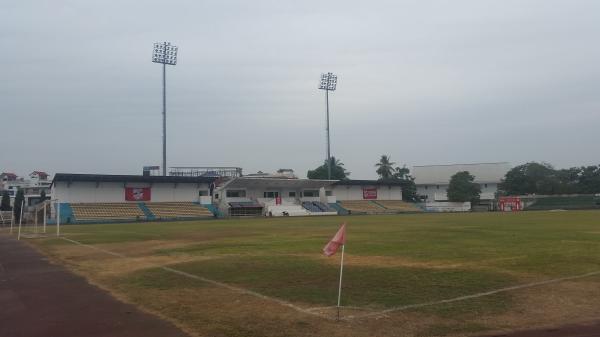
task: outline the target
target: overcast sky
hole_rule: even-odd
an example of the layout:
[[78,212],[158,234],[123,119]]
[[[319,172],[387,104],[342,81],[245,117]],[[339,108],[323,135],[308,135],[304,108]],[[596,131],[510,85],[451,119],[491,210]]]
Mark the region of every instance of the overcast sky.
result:
[[140,174],[143,166],[162,164],[161,66],[150,62],[153,42],[168,40],[179,47],[178,65],[167,69],[168,166],[241,166],[245,173],[291,168],[304,178],[308,169],[321,165],[325,157],[325,93],[317,89],[321,71],[339,75],[338,90],[330,95],[332,150],[356,179],[376,178],[374,164],[381,154],[389,154],[397,164],[415,165],[509,161],[513,166],[528,161],[546,161],[560,167],[600,163],[600,1],[553,0],[337,1],[138,1],[31,1],[0,1],[1,80],[0,85],[2,150],[0,154],[0,171],[12,171],[23,175],[35,170],[76,173]]

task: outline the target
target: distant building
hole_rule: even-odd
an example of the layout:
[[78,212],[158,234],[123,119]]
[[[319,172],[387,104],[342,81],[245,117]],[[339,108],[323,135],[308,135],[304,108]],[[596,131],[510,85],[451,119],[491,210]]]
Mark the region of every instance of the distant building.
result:
[[0,174],[0,181],[4,182],[7,181],[12,181],[17,180],[17,175],[13,173],[9,172],[2,172],[4,173]]
[[427,201],[448,201],[447,190],[451,177],[458,172],[466,171],[475,176],[474,182],[479,184],[481,189],[480,200],[487,201],[494,199],[499,184],[506,174],[511,168],[509,163],[505,162],[499,162],[497,163],[452,164],[448,165],[436,165],[414,166],[410,173],[415,179],[415,183],[417,187],[417,195],[426,197]]
[[280,169],[275,173],[267,173],[260,171],[256,173],[248,174],[244,176],[246,177],[259,178],[270,178],[291,179],[296,179],[298,178],[294,173],[293,169]]
[[25,202],[26,206],[35,206],[41,199],[41,194],[43,190],[49,199],[50,195],[50,187],[52,183],[47,173],[43,171],[34,171],[29,174],[29,179],[27,180],[13,173],[7,172],[0,174],[0,191],[7,191],[11,199],[11,205],[13,205],[16,194],[19,189],[24,190]]

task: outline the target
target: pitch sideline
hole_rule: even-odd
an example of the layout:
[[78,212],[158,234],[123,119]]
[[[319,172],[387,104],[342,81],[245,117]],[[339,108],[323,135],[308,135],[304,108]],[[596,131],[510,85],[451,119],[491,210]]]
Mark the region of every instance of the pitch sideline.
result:
[[[234,286],[200,276],[189,273],[169,267],[158,265],[153,265],[162,270],[211,284],[237,292],[280,304],[280,305],[288,307],[302,313],[330,320],[334,320],[333,318],[314,312],[309,309],[305,309],[286,301],[272,297],[250,290]],[[60,237],[61,239],[81,246],[99,251],[116,257],[127,258],[128,256],[97,247],[64,237]]]
[[[529,288],[589,277],[600,275],[600,270],[594,272],[534,282],[502,288],[484,292],[447,299],[394,307],[379,311],[356,315],[349,315],[341,318],[347,321],[355,319],[367,318],[384,316],[389,313],[430,306],[455,302],[488,296],[500,293]],[[256,297],[264,300],[271,301],[290,308],[302,313],[330,320],[334,320],[333,318],[314,312],[320,309],[335,308],[335,306],[328,307],[302,308],[289,302],[262,294],[254,291],[238,287],[182,271],[167,266],[155,265],[160,269],[190,278],[198,280],[244,294]],[[116,257],[127,258],[127,256],[122,254],[79,242],[65,237],[60,238],[72,243],[102,252]]]

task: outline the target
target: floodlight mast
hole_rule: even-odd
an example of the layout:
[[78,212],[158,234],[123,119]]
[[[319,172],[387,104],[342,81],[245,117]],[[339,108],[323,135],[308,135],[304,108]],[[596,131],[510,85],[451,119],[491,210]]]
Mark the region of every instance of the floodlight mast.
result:
[[331,179],[331,163],[330,140],[330,132],[329,109],[329,104],[328,95],[329,91],[335,91],[337,84],[337,76],[330,72],[321,74],[321,80],[320,85],[318,89],[325,90],[326,94],[326,127],[327,157],[328,179]]
[[163,109],[162,113],[163,117],[163,150],[162,148],[163,156],[163,175],[167,176],[166,151],[166,82],[166,65],[176,65],[177,61],[177,53],[178,47],[174,46],[169,42],[158,42],[154,44],[154,48],[153,53],[152,62],[157,63],[161,63],[163,66],[163,85],[162,89],[163,99]]

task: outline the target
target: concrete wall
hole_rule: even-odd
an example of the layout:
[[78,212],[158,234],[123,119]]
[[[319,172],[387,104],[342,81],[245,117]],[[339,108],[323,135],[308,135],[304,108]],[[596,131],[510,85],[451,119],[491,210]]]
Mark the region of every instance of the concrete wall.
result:
[[186,183],[156,183],[152,184],[146,183],[118,183],[106,182],[97,184],[93,182],[72,182],[69,187],[68,182],[57,182],[53,185],[52,192],[52,197],[62,202],[77,203],[110,202],[125,202],[125,187],[151,187],[151,202],[195,202],[199,201],[199,191],[203,190],[208,192],[208,184]]
[[347,185],[337,185],[333,187],[332,193],[336,198],[336,199],[341,201],[348,200],[363,200],[363,187],[369,188],[373,187],[377,188],[377,200],[402,200],[402,191],[400,186],[389,186],[385,185],[379,186],[369,186]]
[[426,210],[432,212],[465,212],[470,211],[471,207],[471,202],[428,202],[424,205]]
[[[447,192],[448,184],[441,184],[439,185],[417,185],[417,195],[428,195],[427,201],[447,201]],[[480,199],[483,200],[489,200],[493,199],[495,194],[497,191],[498,183],[480,183],[481,192]]]

